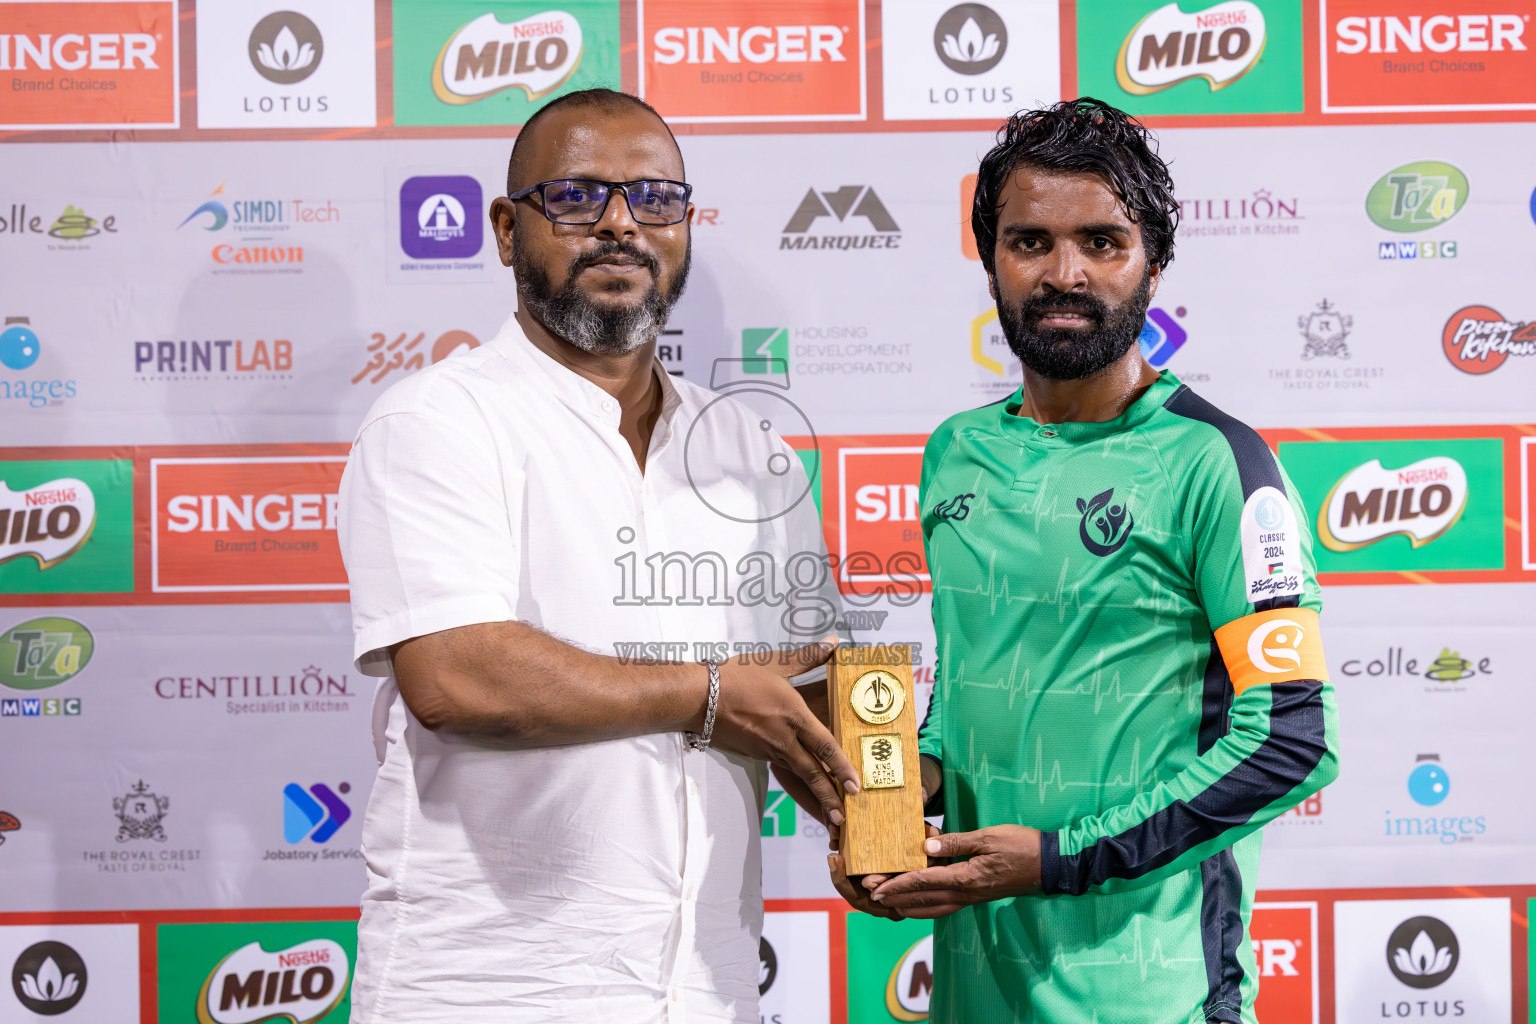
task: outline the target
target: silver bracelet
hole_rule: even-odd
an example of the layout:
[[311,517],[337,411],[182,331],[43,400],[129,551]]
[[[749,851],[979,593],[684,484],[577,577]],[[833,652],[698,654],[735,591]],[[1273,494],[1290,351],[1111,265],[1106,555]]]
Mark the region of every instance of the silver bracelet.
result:
[[709,690],[703,730],[699,733],[686,732],[685,735],[689,749],[703,751],[708,747],[711,740],[716,716],[720,684],[718,663],[713,661],[705,661],[709,676]]

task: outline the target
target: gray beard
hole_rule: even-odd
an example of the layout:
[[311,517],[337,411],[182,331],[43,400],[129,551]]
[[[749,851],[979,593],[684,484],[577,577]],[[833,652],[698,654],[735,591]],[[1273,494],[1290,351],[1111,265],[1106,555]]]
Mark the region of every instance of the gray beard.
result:
[[608,243],[572,262],[565,283],[557,290],[547,275],[531,262],[513,237],[513,270],[522,290],[521,300],[535,320],[560,339],[589,354],[624,355],[654,341],[661,334],[671,310],[683,292],[691,264],[691,243],[673,284],[665,293],[652,283],[638,306],[613,306],[594,302],[575,284],[575,277],[598,257],[623,253],[644,261],[655,276],[656,260],[623,243]]

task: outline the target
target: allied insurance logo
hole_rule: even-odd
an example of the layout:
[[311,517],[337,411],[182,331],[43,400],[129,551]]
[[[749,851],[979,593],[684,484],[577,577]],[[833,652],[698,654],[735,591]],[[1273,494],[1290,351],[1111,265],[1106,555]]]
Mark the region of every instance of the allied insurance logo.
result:
[[150,459],[151,543],[152,590],[156,593],[246,593],[344,590],[348,586],[337,535],[339,488],[345,455],[162,458]]
[[174,128],[179,125],[178,8],[172,0],[99,0],[77,3],[7,3],[0,33],[0,91],[7,97],[0,113],[0,128],[17,129],[105,128],[110,127]]
[[638,3],[641,95],[672,122],[824,121],[861,120],[865,117],[864,4],[859,0],[787,0],[769,5],[748,0],[719,0],[706,4],[691,0],[642,0]]
[[1324,0],[1319,6],[1322,65],[1321,100],[1324,113],[1508,110],[1536,109],[1536,56],[1531,28],[1536,2],[1523,0],[1490,4],[1404,3],[1400,0]]
[[1262,54],[1267,40],[1263,10],[1248,0],[1229,0],[1196,13],[1184,13],[1176,2],[1156,9],[1136,25],[1126,37],[1115,65],[1117,81],[1126,92],[1144,96],[1192,79],[1205,79],[1212,92],[1229,86],[1251,70]]
[[1515,321],[1506,319],[1500,312],[1488,306],[1475,305],[1462,308],[1451,315],[1442,331],[1442,347],[1447,358],[1455,368],[1467,374],[1478,375],[1490,373],[1502,366],[1509,357],[1527,357],[1536,355],[1536,321]]

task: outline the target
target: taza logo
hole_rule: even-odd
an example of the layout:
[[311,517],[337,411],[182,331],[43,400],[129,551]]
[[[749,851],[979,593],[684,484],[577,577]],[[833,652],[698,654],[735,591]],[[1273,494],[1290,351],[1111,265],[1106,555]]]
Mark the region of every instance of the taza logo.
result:
[[1134,519],[1126,503],[1112,504],[1114,490],[1110,488],[1089,499],[1077,499],[1076,506],[1082,517],[1080,524],[1080,539],[1089,552],[1102,557],[1112,554],[1119,550],[1129,537],[1134,526]]
[[51,481],[23,491],[11,491],[4,481],[0,479],[0,563],[25,556],[34,557],[40,569],[47,569],[75,554],[88,539],[96,522],[96,501],[91,488],[79,479],[66,478]]
[[94,639],[88,629],[74,620],[56,617],[29,619],[0,636],[0,685],[23,690],[45,689],[66,682],[85,667],[94,652]]
[[1417,916],[1404,921],[1395,928],[1388,939],[1386,951],[1389,966],[1394,976],[1405,985],[1418,989],[1436,988],[1451,977],[1459,963],[1459,943],[1453,930],[1437,917]]
[[1468,180],[1459,169],[1447,163],[1426,161],[1404,165],[1385,174],[1372,187],[1366,197],[1366,213],[1375,224],[1387,230],[1406,233],[1423,231],[1444,223],[1453,217],[1465,206],[1469,193]]
[[546,11],[505,25],[492,13],[485,13],[457,30],[445,44],[432,68],[432,89],[439,100],[456,106],[471,103],[510,88],[521,88],[532,102],[562,85],[575,71],[582,57],[582,27],[574,16],[564,11]]
[[1318,305],[1316,310],[1298,317],[1297,325],[1306,342],[1301,359],[1306,360],[1325,357],[1350,359],[1346,339],[1352,327],[1352,316],[1340,312],[1324,298]]
[[1473,305],[1460,309],[1449,318],[1442,332],[1442,348],[1453,366],[1465,373],[1479,375],[1491,372],[1501,366],[1509,356],[1523,357],[1536,355],[1536,322],[1518,322],[1505,320],[1502,315],[1490,307]]
[[113,800],[113,807],[120,824],[115,841],[122,843],[131,840],[152,840],[165,843],[167,836],[161,822],[168,810],[170,800],[151,791],[146,783],[139,780],[128,793]]
[[18,999],[26,1009],[43,1016],[53,1016],[63,1014],[74,1008],[83,998],[87,987],[88,975],[84,959],[71,947],[58,941],[44,941],[33,944],[23,951],[13,966],[13,989]]
[[350,962],[344,947],[330,939],[312,939],[281,950],[268,952],[257,942],[248,943],[221,960],[208,975],[198,995],[196,1010],[198,1024],[247,1024],[283,1020],[296,1024],[313,1024],[334,1010],[344,998],[350,976]]
[[951,70],[964,75],[979,75],[992,69],[1002,60],[1007,50],[1008,36],[1006,24],[991,7],[976,3],[964,3],[951,8],[940,17],[934,28],[934,48],[941,62]]
[[1205,78],[1212,92],[1227,87],[1252,69],[1265,49],[1265,18],[1259,7],[1248,0],[1228,0],[1197,13],[1184,13],[1175,2],[1156,9],[1135,26],[1122,44],[1116,63],[1116,78],[1122,88],[1135,95],[1148,95],[1190,79]]
[[312,75],[319,65],[324,51],[323,39],[314,22],[296,11],[278,11],[261,19],[252,30],[248,44],[251,63],[257,72],[273,83],[284,85],[300,82]]
[[1325,499],[1318,520],[1318,535],[1324,546],[1335,552],[1351,552],[1395,535],[1407,536],[1415,549],[1436,539],[1453,527],[1466,507],[1469,491],[1467,474],[1460,462],[1447,456],[1432,456],[1397,469],[1386,470],[1377,458],[1351,470],[1334,485]]

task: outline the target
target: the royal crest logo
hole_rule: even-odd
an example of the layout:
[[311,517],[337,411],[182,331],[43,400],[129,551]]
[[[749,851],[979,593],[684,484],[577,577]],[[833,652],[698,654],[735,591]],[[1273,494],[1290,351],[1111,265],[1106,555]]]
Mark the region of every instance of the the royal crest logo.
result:
[[1354,551],[1394,535],[1406,535],[1415,549],[1429,543],[1452,529],[1466,507],[1469,492],[1467,473],[1459,461],[1447,456],[1432,456],[1397,469],[1385,469],[1378,458],[1354,468],[1336,483],[1323,502],[1318,519],[1318,537],[1327,549],[1338,552]]
[[24,556],[31,556],[36,560],[40,569],[47,569],[74,554],[88,539],[95,524],[96,512],[95,496],[89,486],[79,479],[66,478],[51,481],[23,491],[11,491],[4,481],[0,481],[0,563]]
[[1340,312],[1325,298],[1320,302],[1315,310],[1298,318],[1297,325],[1306,342],[1301,359],[1328,358],[1350,359],[1350,354],[1346,342],[1353,323],[1351,316]]
[[1233,84],[1255,66],[1263,52],[1266,40],[1265,21],[1261,8],[1248,0],[1230,0],[1194,13],[1183,12],[1175,2],[1152,11],[1133,28],[1121,45],[1115,68],[1118,84],[1128,92],[1140,96],[1158,92],[1190,79],[1204,78],[1213,92]]
[[115,841],[122,843],[131,840],[152,840],[165,843],[167,837],[161,822],[169,808],[169,798],[158,795],[149,790],[147,784],[140,780],[123,796],[114,798],[113,807],[119,821],[119,829]]
[[344,999],[350,978],[350,964],[346,949],[331,939],[311,939],[281,950],[268,952],[259,942],[248,943],[222,959],[207,976],[197,997],[196,1018],[199,1024],[254,1024],[283,1021],[287,1024],[311,1024],[329,1015]]
[[1475,375],[1489,373],[1499,368],[1509,356],[1525,357],[1536,355],[1536,322],[1507,321],[1498,311],[1486,306],[1468,306],[1459,310],[1449,318],[1442,331],[1442,345],[1447,358],[1460,371]]
[[521,88],[531,101],[546,95],[566,82],[581,62],[583,42],[582,27],[574,15],[563,11],[546,11],[506,25],[492,13],[483,14],[454,32],[438,55],[432,71],[432,88],[439,101],[457,105],[472,103],[510,88]]
[[933,508],[933,515],[938,518],[959,521],[966,519],[970,510],[969,501],[975,497],[975,493],[965,493],[941,502]]
[[1083,515],[1080,524],[1080,536],[1083,544],[1089,552],[1102,557],[1113,554],[1123,546],[1133,530],[1134,524],[1133,516],[1126,502],[1114,503],[1112,487],[1087,500],[1079,498],[1076,503],[1078,511]]

